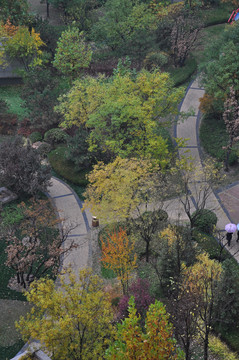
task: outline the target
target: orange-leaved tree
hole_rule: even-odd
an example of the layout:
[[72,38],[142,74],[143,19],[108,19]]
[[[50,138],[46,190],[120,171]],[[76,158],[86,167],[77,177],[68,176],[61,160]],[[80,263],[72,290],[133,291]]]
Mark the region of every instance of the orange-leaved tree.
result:
[[108,238],[105,240],[101,238],[102,251],[102,255],[101,260],[105,267],[112,270],[116,273],[118,278],[121,282],[123,293],[126,294],[128,290],[128,283],[132,272],[136,267],[136,263],[137,257],[134,252],[134,248],[135,242],[129,240],[125,229],[120,228],[118,232],[114,231],[112,234],[108,234]]

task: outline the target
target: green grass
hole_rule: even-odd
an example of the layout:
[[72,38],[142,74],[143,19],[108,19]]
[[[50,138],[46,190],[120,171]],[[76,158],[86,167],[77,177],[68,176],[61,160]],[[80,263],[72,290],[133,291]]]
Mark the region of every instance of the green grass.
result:
[[1,299],[5,299],[22,300],[22,301],[26,300],[24,295],[23,294],[16,291],[12,290],[7,287],[9,282],[10,278],[16,275],[15,271],[9,268],[5,265],[5,263],[7,256],[5,252],[6,247],[6,243],[3,239],[0,242],[0,297]]
[[89,171],[85,170],[86,171],[80,171],[80,172],[75,170],[74,163],[68,160],[66,160],[64,156],[65,152],[65,146],[59,146],[54,150],[49,153],[48,156],[49,161],[54,171],[54,175],[55,175],[61,178],[67,182],[76,192],[80,198],[83,198],[82,194],[85,190],[85,188],[88,182],[87,181],[86,176]]
[[209,9],[204,9],[201,14],[201,17],[203,21],[205,26],[210,26],[218,24],[227,23],[228,20],[233,10],[233,5],[227,4],[218,4],[214,7]]
[[23,347],[24,343],[22,340],[17,341],[15,344],[11,346],[3,347],[0,346],[0,360],[4,360],[13,358],[21,349]]
[[169,74],[170,73],[173,80],[175,86],[179,86],[187,84],[191,79],[192,75],[193,75],[196,73],[197,69],[197,64],[196,60],[192,57],[187,59],[184,66],[183,67],[175,68],[172,67],[168,69]]
[[24,102],[20,97],[21,89],[21,85],[9,85],[7,86],[0,86],[0,99],[5,100],[9,106],[9,113],[15,114],[21,118],[28,115],[26,110],[20,106],[24,104]]
[[[202,121],[200,128],[200,140],[201,144],[206,152],[221,162],[225,160],[225,150],[222,149],[222,147],[227,145],[228,140],[228,136],[225,125],[223,119],[217,119],[212,116],[205,116]],[[233,164],[233,163],[237,158],[237,152],[236,147],[232,152],[229,158],[229,164]]]
[[208,46],[211,43],[217,40],[221,35],[226,25],[224,22],[223,24],[215,25],[210,27],[204,28],[200,31],[198,38],[191,53],[192,55],[196,60],[198,65],[202,62],[208,61],[207,60],[205,56],[204,51]]

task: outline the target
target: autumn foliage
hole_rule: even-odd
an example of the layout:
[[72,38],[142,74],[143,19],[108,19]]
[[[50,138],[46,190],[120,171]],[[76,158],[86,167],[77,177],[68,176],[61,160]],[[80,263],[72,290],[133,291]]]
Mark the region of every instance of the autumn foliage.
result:
[[35,278],[51,272],[56,273],[59,267],[60,256],[68,252],[75,246],[73,242],[68,246],[63,247],[63,243],[67,236],[67,231],[64,233],[55,228],[63,219],[56,219],[54,213],[47,200],[32,200],[28,206],[22,202],[19,206],[21,213],[21,222],[7,226],[4,236],[8,244],[6,250],[7,256],[6,265],[16,271],[18,283],[25,287],[27,282]]
[[137,311],[135,307],[134,299],[132,296],[129,302],[129,316],[120,324],[118,324],[118,329],[115,342],[108,348],[106,359],[109,360],[157,360],[161,359],[174,360],[184,359],[184,354],[176,346],[176,341],[173,337],[173,328],[169,321],[169,314],[167,314],[165,308],[161,302],[155,300],[155,304],[151,304],[147,313],[145,323],[145,332],[140,325],[140,315],[137,315]]
[[113,317],[110,304],[107,297],[103,291],[102,282],[98,276],[92,274],[91,269],[84,269],[79,272],[79,278],[69,269],[64,276],[60,276],[59,280],[60,286],[56,287],[53,281],[49,279],[41,279],[37,282],[31,284],[30,292],[27,293],[27,300],[33,304],[32,310],[25,318],[21,317],[17,327],[27,342],[30,337],[39,340],[41,349],[47,352],[52,360],[98,360],[103,359],[105,350],[114,332],[112,321]]
[[105,242],[102,238],[101,240],[102,250],[102,254],[101,261],[106,268],[113,270],[116,274],[122,285],[123,292],[125,295],[128,291],[128,282],[130,278],[132,272],[136,267],[136,263],[137,257],[134,253],[134,242],[130,241],[127,235],[126,230],[120,228],[118,232],[114,231],[112,234],[108,234],[108,238]]

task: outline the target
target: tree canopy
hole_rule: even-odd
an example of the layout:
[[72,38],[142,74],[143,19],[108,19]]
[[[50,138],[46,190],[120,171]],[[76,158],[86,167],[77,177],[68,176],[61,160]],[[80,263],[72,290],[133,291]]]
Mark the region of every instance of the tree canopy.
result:
[[53,65],[65,75],[69,76],[73,78],[77,77],[82,69],[88,67],[90,63],[92,55],[92,51],[89,45],[87,45],[85,41],[83,32],[80,32],[76,27],[72,27],[62,33],[60,38],[57,43],[57,46],[54,60]]
[[89,140],[90,152],[98,148],[105,152],[110,152],[113,157],[117,156],[124,157],[136,157],[140,156],[157,159],[163,168],[168,162],[169,156],[167,146],[167,142],[161,135],[160,130],[163,125],[159,118],[163,117],[166,118],[173,114],[177,113],[177,105],[183,95],[183,88],[173,88],[173,83],[168,74],[158,71],[150,72],[143,70],[135,76],[128,72],[122,76],[119,72],[110,80],[104,77],[94,78],[88,77],[82,80],[77,80],[72,88],[66,96],[61,97],[60,104],[57,109],[64,115],[65,119],[61,126],[69,127],[73,125],[79,126],[82,123],[91,130]]
[[155,303],[150,305],[146,315],[145,326],[145,330],[144,332],[139,323],[140,319],[140,315],[137,315],[137,311],[135,307],[134,299],[132,296],[129,302],[129,316],[120,324],[118,324],[118,330],[116,336],[116,340],[107,351],[106,360],[132,360],[136,359],[143,360],[154,360],[163,359],[178,360],[184,358],[184,354],[180,349],[176,347],[176,341],[173,337],[173,328],[169,321],[169,314],[167,314],[165,308],[161,302],[156,300]]
[[0,184],[9,188],[17,194],[22,195],[22,194],[35,195],[40,191],[46,191],[47,186],[50,184],[51,172],[49,166],[43,166],[41,163],[41,158],[37,151],[28,144],[25,146],[22,137],[18,137],[14,139],[6,141],[0,144]]
[[41,279],[37,282],[32,283],[30,291],[27,295],[27,300],[33,304],[32,310],[24,319],[22,316],[16,326],[27,342],[30,337],[40,341],[42,349],[49,352],[52,360],[85,360],[89,359],[96,360],[102,359],[107,345],[113,333],[112,321],[113,317],[110,307],[111,305],[102,289],[102,283],[98,276],[92,274],[92,271],[84,269],[79,272],[79,281],[71,270],[66,273],[67,279],[63,276],[60,277],[60,281],[61,287],[56,288],[53,280],[47,279]]

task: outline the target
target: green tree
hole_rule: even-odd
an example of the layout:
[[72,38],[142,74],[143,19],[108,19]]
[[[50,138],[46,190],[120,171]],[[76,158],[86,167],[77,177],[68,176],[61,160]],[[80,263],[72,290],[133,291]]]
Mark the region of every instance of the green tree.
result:
[[129,301],[129,316],[120,324],[118,324],[118,328],[116,336],[116,341],[112,343],[106,353],[106,360],[156,360],[161,359],[174,360],[184,359],[184,354],[178,347],[177,349],[176,341],[173,337],[173,328],[169,321],[169,314],[167,314],[165,308],[161,302],[157,301],[153,304],[150,305],[146,315],[145,326],[145,332],[140,325],[140,315],[137,315],[137,311],[135,307],[134,299],[132,296]]
[[119,55],[131,54],[138,55],[140,50],[140,56],[145,53],[154,41],[154,36],[156,28],[156,18],[152,11],[148,5],[137,0],[108,0],[105,5],[103,15],[93,27],[92,32],[92,36],[99,44],[106,45]]
[[84,123],[91,130],[89,139],[90,151],[101,149],[102,152],[109,152],[112,157],[118,156],[123,157],[136,157],[140,156],[157,159],[163,169],[169,164],[170,158],[167,142],[161,135],[160,129],[167,124],[160,122],[161,117],[170,119],[170,115],[177,113],[177,105],[184,93],[182,88],[174,89],[172,81],[167,73],[162,73],[158,71],[150,72],[143,70],[135,77],[129,72],[123,75],[119,72],[110,80],[103,77],[95,78],[88,77],[82,80],[77,80],[68,94],[60,99],[60,104],[57,109],[64,115],[65,120],[61,125],[67,127]]
[[26,73],[24,74],[23,81],[23,85],[21,95],[21,97],[24,101],[24,107],[26,107],[26,111],[28,112],[28,116],[31,123],[31,127],[42,131],[46,131],[52,127],[57,126],[62,118],[59,113],[54,112],[54,107],[57,103],[57,100],[61,92],[66,89],[67,84],[63,81],[57,77],[48,69],[37,67],[35,69],[31,69]]
[[239,95],[239,66],[237,61],[239,54],[239,28],[237,22],[230,27],[225,29],[218,40],[213,42],[206,50],[205,53],[206,62],[201,65],[202,75],[202,82],[205,88],[207,94],[221,100],[221,112],[223,112],[223,104],[226,95],[229,95],[231,86],[235,89],[237,98]]
[[26,342],[31,337],[40,341],[42,350],[49,352],[52,360],[85,360],[89,359],[96,360],[102,359],[108,343],[113,333],[111,305],[102,289],[102,283],[97,275],[93,275],[91,270],[82,269],[79,273],[79,281],[71,271],[66,272],[67,280],[64,275],[60,277],[60,281],[61,287],[56,288],[54,282],[49,279],[41,279],[37,282],[32,284],[30,292],[26,295],[28,300],[33,304],[32,310],[25,318],[21,317],[17,327]]
[[182,284],[182,289],[187,289],[191,296],[191,301],[193,301],[197,309],[198,315],[195,319],[198,331],[198,333],[202,339],[204,347],[204,360],[208,360],[208,347],[209,337],[215,317],[214,309],[216,305],[218,295],[218,288],[222,274],[222,265],[215,260],[211,260],[207,253],[202,253],[197,258],[198,261],[193,265],[185,270],[184,277]]
[[82,30],[88,30],[90,27],[92,23],[91,14],[92,10],[100,6],[103,1],[101,0],[48,0],[48,3],[59,9],[63,11],[64,19],[65,23],[70,24],[73,22],[76,22],[78,27]]
[[0,19],[4,21],[5,22],[9,19],[12,24],[16,25],[24,25],[24,22],[26,22],[28,18],[28,4],[27,0],[0,0]]
[[83,32],[80,32],[75,26],[63,32],[58,42],[57,41],[57,46],[54,60],[53,65],[65,75],[70,76],[72,79],[79,76],[81,70],[88,67],[90,63],[92,55],[92,51],[89,45],[87,45],[85,41]]

